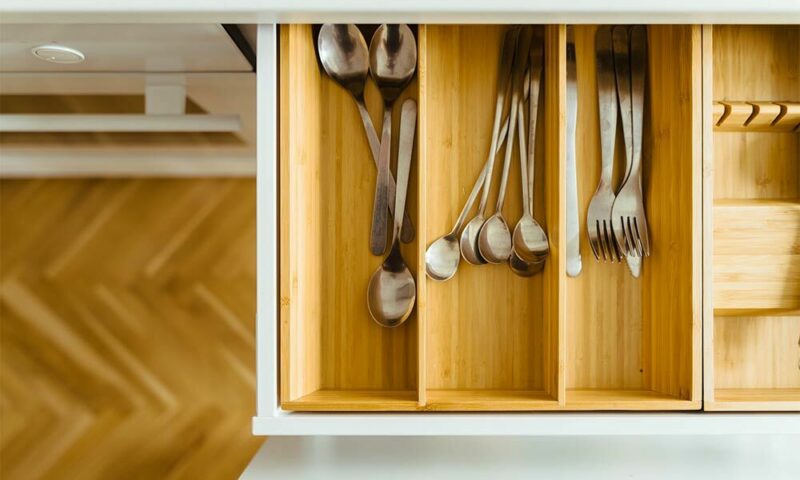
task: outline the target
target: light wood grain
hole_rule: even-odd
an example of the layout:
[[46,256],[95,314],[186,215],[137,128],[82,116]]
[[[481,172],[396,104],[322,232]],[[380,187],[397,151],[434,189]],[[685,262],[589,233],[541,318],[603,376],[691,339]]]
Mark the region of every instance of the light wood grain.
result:
[[0,424],[0,477],[6,480],[143,478],[201,479],[237,478],[264,440],[251,435],[251,418],[255,410],[256,197],[254,180],[75,179],[71,180],[3,180],[0,184]]
[[713,268],[714,309],[727,311],[768,309],[773,312],[784,311],[794,311],[800,314],[800,202],[794,201],[750,200],[719,200],[714,205],[714,243]]
[[800,410],[800,388],[726,388],[715,390],[716,401],[706,403],[706,410],[723,411],[795,411]]
[[[800,163],[799,136],[791,133],[776,133],[793,127],[775,126],[783,111],[779,104],[795,105],[800,97],[800,26],[710,26],[704,28],[704,48],[706,104],[710,111],[712,100],[727,103],[743,99],[761,99],[748,103],[753,109],[748,127],[711,130],[710,115],[705,121],[705,255],[705,409],[729,411],[744,410],[800,410],[800,345],[800,277],[798,249],[800,238]],[[776,108],[769,103],[777,103],[781,113],[769,122]],[[766,110],[763,120],[759,118],[761,108]],[[748,128],[764,131],[749,133]]]
[[[581,250],[584,267],[580,277],[567,279],[567,407],[585,408],[569,390],[601,392],[590,403],[594,409],[629,409],[637,402],[617,402],[614,391],[652,391],[657,396],[682,400],[674,408],[698,408],[700,400],[701,228],[700,184],[701,180],[701,70],[699,26],[652,26],[648,29],[649,45],[649,104],[646,109],[644,185],[653,252],[644,262],[642,280],[632,278],[625,265],[595,262],[585,237],[585,225],[581,226]],[[577,163],[580,218],[585,219],[587,205],[597,186],[600,165],[594,49],[595,26],[575,26],[578,67],[579,106]],[[620,173],[624,163],[619,135],[616,164]],[[650,408],[662,408],[659,403]]]
[[800,315],[776,317],[714,317],[715,338],[714,353],[715,374],[714,378],[715,394],[714,402],[705,405],[707,410],[800,410]]
[[713,349],[714,338],[713,319],[714,315],[713,302],[713,242],[714,167],[714,127],[719,121],[719,103],[713,102],[713,25],[702,25],[701,30],[702,86],[703,91],[702,114],[703,157],[702,162],[702,204],[703,218],[702,261],[703,269],[702,278],[703,320],[703,400],[704,406],[714,401],[714,372]]
[[[544,365],[544,355],[554,338],[544,334],[545,324],[559,320],[544,318],[544,305],[554,300],[543,296],[545,277],[556,275],[554,267],[530,279],[515,276],[506,265],[472,266],[462,261],[457,275],[447,282],[436,282],[425,278],[426,349],[428,404],[440,409],[450,408],[459,409],[460,392],[480,389],[533,391],[531,408],[538,408],[545,375],[558,367],[551,355],[551,365]],[[429,26],[424,27],[424,45],[421,63],[426,70],[425,97],[425,169],[424,242],[426,246],[450,230],[487,156],[491,135],[501,45],[505,26]],[[537,163],[536,213],[548,232],[556,228],[557,216],[544,216],[544,208],[550,208],[549,198],[545,201],[543,146],[542,135],[545,128],[540,128],[536,147]],[[521,213],[518,166],[515,160],[510,176],[505,214],[512,228]],[[496,198],[502,155],[496,165],[491,199]],[[489,392],[485,399],[490,409],[494,396]],[[433,393],[442,390],[455,390],[451,394]],[[443,394],[447,400],[440,403]]]
[[[311,408],[319,390],[347,391],[384,390],[388,392],[417,390],[417,322],[415,313],[401,328],[387,329],[379,326],[370,318],[366,305],[366,291],[369,278],[383,260],[369,254],[368,244],[375,176],[375,168],[356,106],[348,92],[323,75],[316,59],[311,25],[283,25],[280,30],[281,95],[280,99],[281,251],[281,398],[285,405],[297,409]],[[382,100],[371,81],[366,92],[368,106],[377,130],[381,128]],[[412,219],[417,219],[417,155],[414,156],[407,209]],[[348,395],[353,408],[373,409],[375,396]],[[412,272],[416,273],[417,241],[401,248]],[[400,99],[417,96],[417,84],[414,80]],[[399,124],[399,107],[392,120],[396,136]],[[408,397],[409,405],[416,405],[415,398]],[[302,398],[313,394],[305,404]]]
[[715,110],[722,110],[721,114],[715,123],[715,131],[738,132],[757,132],[782,133],[794,131],[800,122],[800,103],[790,102],[748,101],[727,101],[714,103]]
[[654,410],[687,410],[698,409],[698,402],[669,395],[650,390],[622,389],[567,389],[567,407],[572,410],[602,411],[607,410],[626,410],[631,411]]
[[[713,26],[714,41],[712,50],[713,78],[713,96],[714,101],[746,101],[751,100],[800,102],[800,26],[740,26]],[[800,198],[800,135],[768,132],[743,133],[718,132],[714,137],[714,198]]]
[[445,390],[428,390],[427,395],[427,403],[424,410],[435,411],[519,411],[542,410],[553,410],[558,408],[557,400],[542,390],[510,390],[488,389],[477,390],[461,389],[449,389]]

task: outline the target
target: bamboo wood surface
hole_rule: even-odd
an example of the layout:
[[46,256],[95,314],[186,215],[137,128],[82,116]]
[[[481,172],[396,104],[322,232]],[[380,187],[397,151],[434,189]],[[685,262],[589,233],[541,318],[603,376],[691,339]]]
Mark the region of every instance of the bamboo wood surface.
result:
[[[281,208],[281,296],[282,407],[292,410],[421,410],[692,409],[700,406],[700,195],[700,65],[700,28],[688,26],[650,27],[651,87],[660,100],[649,106],[647,139],[657,132],[658,142],[647,142],[645,151],[654,164],[644,177],[651,201],[648,210],[652,230],[664,243],[645,264],[643,280],[633,281],[624,266],[592,265],[577,280],[567,280],[559,243],[565,236],[564,209],[566,26],[546,26],[545,102],[538,122],[535,214],[549,235],[552,250],[543,273],[531,279],[518,278],[504,265],[475,267],[462,262],[457,276],[444,284],[419,275],[416,319],[391,333],[375,332],[363,306],[365,283],[378,261],[367,254],[369,203],[356,201],[368,197],[375,177],[370,163],[338,152],[369,152],[354,105],[345,92],[321,74],[315,59],[311,26],[293,25],[281,27]],[[411,211],[420,237],[406,258],[417,272],[423,272],[425,248],[451,227],[486,157],[491,129],[500,48],[504,25],[425,25],[418,28],[419,55],[418,82],[411,92],[420,99],[417,170],[410,190],[418,203]],[[580,98],[578,157],[583,207],[596,186],[598,165],[593,43],[594,26],[576,26]],[[512,168],[505,213],[512,228],[521,212],[518,168]],[[345,211],[354,228],[341,228]],[[373,119],[380,104],[372,103]],[[322,219],[314,224],[297,219]],[[500,181],[495,177],[492,198]],[[685,215],[671,215],[676,207]]]
[[[554,270],[529,278],[518,277],[505,265],[472,266],[462,261],[456,276],[447,282],[437,282],[424,278],[426,289],[427,347],[427,388],[433,390],[543,390],[544,374],[543,353],[550,339],[544,337],[543,298],[543,278]],[[426,157],[425,210],[426,214],[425,247],[451,228],[486,159],[491,136],[501,44],[506,26],[425,26],[427,51],[422,52],[427,66],[426,99],[427,112],[423,112],[427,123],[425,143]],[[519,169],[511,167],[505,214],[512,228],[521,213]],[[535,205],[538,219],[544,220],[545,198],[543,184],[544,161],[538,161]],[[490,200],[497,196],[500,167],[497,163]],[[540,140],[536,146],[537,158],[541,160],[544,142]],[[548,217],[545,229],[551,230],[557,219]]]
[[[324,390],[348,392],[368,390],[407,391],[417,389],[417,322],[415,313],[401,328],[387,329],[379,326],[368,315],[365,293],[370,276],[383,259],[370,255],[368,247],[371,201],[376,173],[356,105],[348,92],[322,73],[316,57],[311,25],[285,25],[280,28],[280,126],[281,216],[283,223],[281,238],[281,393],[285,408],[304,407],[303,397],[310,395],[307,404],[312,405]],[[377,89],[370,80],[365,93],[368,108],[379,132],[383,104]],[[417,225],[417,172],[419,168],[416,154],[412,164],[407,210]],[[396,396],[348,395],[355,408],[374,408],[374,403],[388,399],[391,410],[396,408]],[[402,252],[412,272],[416,274],[417,240],[411,244],[402,246]],[[396,104],[401,105],[404,98],[417,97],[417,83],[414,79]],[[395,139],[399,128],[399,109],[395,109],[393,123]],[[416,398],[408,399],[409,407],[416,405]]]
[[[649,48],[649,101],[645,108],[644,185],[651,238],[656,238],[652,256],[644,260],[642,278],[638,280],[632,278],[625,265],[595,262],[582,227],[581,244],[584,268],[580,277],[567,279],[567,388],[572,390],[651,391],[657,396],[685,400],[678,408],[698,408],[700,404],[700,331],[701,321],[700,276],[701,200],[700,195],[701,127],[697,120],[701,113],[701,67],[699,26],[649,26],[648,30]],[[596,187],[599,176],[599,138],[594,59],[594,37],[596,26],[575,26],[580,107],[578,124],[579,218],[585,218],[585,209]],[[625,403],[616,402],[613,394],[599,394],[592,401],[593,408],[606,409],[626,408]],[[621,137],[618,132],[616,174],[622,171]],[[567,407],[581,402],[567,390]]]
[[714,206],[714,251],[713,262],[714,310],[730,313],[737,310],[750,311],[765,309],[774,312],[783,311],[800,315],[800,201],[748,200],[718,200]]
[[705,152],[706,184],[705,188],[707,261],[705,301],[706,305],[705,332],[705,410],[800,410],[800,277],[798,247],[800,234],[800,135],[785,132],[792,128],[760,120],[758,108],[766,108],[766,118],[776,113],[772,104],[781,104],[779,116],[789,114],[790,105],[798,104],[800,94],[800,26],[715,26],[705,28],[703,33],[709,37],[706,50],[708,68],[705,80],[711,93],[705,98],[708,108],[713,100],[729,105],[737,99],[757,99],[761,102],[737,103],[744,113],[750,107],[749,124],[759,132],[750,133],[746,127],[706,129],[705,143],[714,145]]

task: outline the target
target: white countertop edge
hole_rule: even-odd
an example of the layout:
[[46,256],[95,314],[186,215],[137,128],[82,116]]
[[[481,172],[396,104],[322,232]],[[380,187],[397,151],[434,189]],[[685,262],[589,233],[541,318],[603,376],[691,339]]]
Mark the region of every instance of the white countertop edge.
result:
[[28,23],[45,22],[68,23],[93,22],[106,23],[159,22],[269,23],[356,22],[460,23],[745,23],[783,24],[800,23],[800,3],[796,0],[653,0],[646,2],[639,0],[572,0],[556,3],[551,0],[460,0],[405,0],[401,2],[376,2],[372,0],[352,0],[345,2],[333,2],[329,0],[226,0],[134,0],[110,2],[90,0],[5,0],[0,5],[0,23]]
[[528,414],[418,414],[313,414],[297,413],[283,414],[277,417],[253,417],[253,435],[287,436],[320,435],[353,436],[426,436],[435,435],[458,436],[494,435],[527,436],[635,435],[719,435],[742,434],[785,434],[800,435],[800,413],[668,413],[654,412],[650,413],[550,413]]

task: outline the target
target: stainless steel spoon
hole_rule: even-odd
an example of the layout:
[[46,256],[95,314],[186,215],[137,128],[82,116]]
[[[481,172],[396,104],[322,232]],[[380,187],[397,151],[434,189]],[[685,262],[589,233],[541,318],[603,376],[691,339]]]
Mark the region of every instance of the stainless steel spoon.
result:
[[386,327],[395,327],[403,323],[410,315],[414,307],[416,296],[415,280],[402,258],[399,246],[399,237],[402,223],[401,219],[404,212],[407,191],[417,114],[417,103],[412,99],[407,99],[402,105],[397,171],[397,193],[395,199],[395,210],[399,214],[394,218],[393,238],[390,252],[382,264],[370,279],[368,287],[368,308],[371,316],[379,324]]
[[523,205],[523,215],[518,222],[513,233],[513,249],[516,256],[525,261],[530,262],[540,261],[549,254],[549,244],[547,236],[543,229],[533,217],[533,202],[535,133],[538,108],[539,91],[543,60],[543,37],[537,32],[534,36],[530,50],[530,78],[529,83],[530,97],[529,110],[530,116],[527,133],[525,129],[523,102],[519,102],[518,127],[520,131],[519,140],[520,163]]
[[492,263],[501,263],[508,260],[512,251],[511,233],[502,212],[510,167],[513,148],[511,147],[516,127],[518,108],[520,96],[523,92],[522,80],[529,60],[529,51],[532,33],[532,26],[521,27],[515,54],[511,105],[508,136],[510,140],[507,144],[495,214],[489,217],[481,228],[478,239],[479,252],[486,261]]
[[384,113],[378,165],[378,172],[373,207],[373,212],[370,241],[370,251],[375,255],[382,255],[386,249],[389,196],[389,189],[391,146],[392,108],[395,101],[412,78],[416,69],[417,57],[417,46],[411,29],[405,24],[388,25],[383,23],[377,30],[370,41],[370,71],[382,95],[384,102]]
[[[320,60],[327,75],[352,94],[358,108],[371,151],[372,158],[377,168],[379,159],[380,141],[364,102],[364,90],[369,70],[369,51],[366,43],[359,29],[354,24],[322,24],[317,41]],[[415,232],[410,217],[406,213],[401,234],[401,241],[408,243],[414,240]],[[395,198],[395,178],[389,173],[388,198]],[[390,213],[394,214],[394,202],[389,202]]]
[[507,95],[510,88],[510,80],[515,50],[520,29],[516,26],[508,30],[505,34],[502,47],[502,53],[498,78],[498,86],[491,146],[486,164],[486,174],[482,185],[483,191],[477,214],[467,224],[460,236],[460,250],[463,257],[468,263],[479,265],[487,263],[479,252],[478,238],[485,219],[485,210],[487,205],[498,142],[500,125]]
[[[450,232],[434,241],[428,248],[425,255],[427,275],[434,280],[443,281],[448,280],[454,276],[457,271],[460,260],[458,238],[458,234],[482,187],[488,171],[488,159],[479,177],[474,184],[470,194],[455,223]],[[508,129],[508,118],[506,118],[499,135],[501,139],[496,148],[496,153],[502,148]]]

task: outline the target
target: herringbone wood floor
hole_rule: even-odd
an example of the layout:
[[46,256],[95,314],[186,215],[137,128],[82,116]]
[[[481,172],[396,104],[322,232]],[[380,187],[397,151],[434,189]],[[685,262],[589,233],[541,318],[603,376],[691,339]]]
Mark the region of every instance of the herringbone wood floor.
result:
[[197,180],[5,180],[0,183],[0,475],[4,480],[50,478],[69,479],[236,478],[262,442],[250,435],[250,419],[255,409],[254,342],[255,296],[255,186],[252,180],[207,179]]

